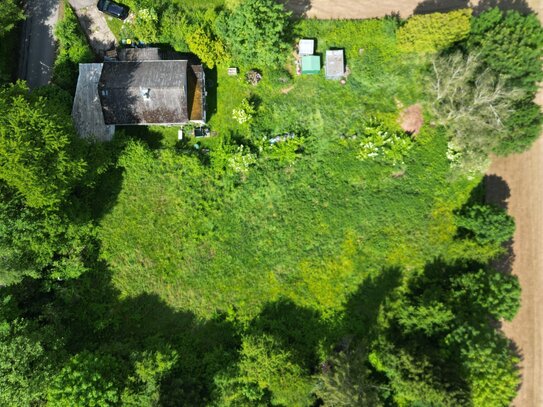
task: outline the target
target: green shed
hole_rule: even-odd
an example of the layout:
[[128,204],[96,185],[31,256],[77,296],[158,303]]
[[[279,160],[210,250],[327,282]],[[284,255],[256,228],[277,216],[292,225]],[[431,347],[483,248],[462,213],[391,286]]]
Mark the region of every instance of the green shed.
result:
[[316,55],[304,55],[301,59],[301,73],[304,74],[316,74],[320,73],[321,65],[320,60],[320,56]]

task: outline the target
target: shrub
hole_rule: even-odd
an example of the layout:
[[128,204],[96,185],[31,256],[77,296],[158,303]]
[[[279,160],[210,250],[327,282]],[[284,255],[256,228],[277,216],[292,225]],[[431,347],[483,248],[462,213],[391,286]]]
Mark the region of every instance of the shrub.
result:
[[77,18],[69,5],[66,4],[64,18],[55,26],[55,35],[58,40],[59,46],[58,56],[55,61],[53,78],[53,82],[64,89],[69,91],[74,92],[78,74],[78,63],[92,62],[94,59],[94,55],[83,33],[80,28]]
[[107,355],[95,354],[84,350],[83,352],[71,358],[58,374],[50,381],[47,397],[48,405],[55,406],[73,406],[77,405],[96,406],[107,406],[119,404],[120,392],[119,386],[115,382],[115,376],[121,363],[112,357]]
[[225,61],[227,57],[223,43],[207,30],[201,26],[197,26],[185,39],[190,50],[200,58],[202,62],[210,68]]
[[261,336],[244,336],[239,362],[236,367],[219,376],[216,380],[221,400],[219,405],[226,406],[249,405],[267,405],[304,406],[311,405],[311,383],[300,366],[292,362],[291,354],[280,347],[277,340],[270,336],[265,335]]
[[252,118],[256,111],[252,103],[247,100],[249,99],[242,99],[240,106],[232,111],[232,116],[239,124],[243,124],[249,122]]
[[413,141],[409,135],[402,131],[392,130],[387,127],[382,123],[375,121],[371,121],[365,126],[361,135],[360,134],[359,149],[357,155],[359,159],[364,160],[374,159],[382,163],[394,165],[404,164],[404,159],[413,145]]
[[398,40],[400,48],[407,52],[435,52],[449,47],[453,44],[467,38],[470,32],[470,19],[472,10],[467,8],[446,13],[436,13],[412,16],[398,31]]

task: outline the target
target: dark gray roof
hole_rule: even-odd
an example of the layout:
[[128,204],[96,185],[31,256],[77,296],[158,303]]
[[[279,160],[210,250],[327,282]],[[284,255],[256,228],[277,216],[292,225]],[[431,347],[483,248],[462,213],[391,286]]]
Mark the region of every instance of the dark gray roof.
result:
[[98,91],[106,124],[132,124],[185,123],[190,119],[187,104],[187,61],[108,61],[103,64],[102,72],[98,86]]
[[118,57],[120,61],[134,61],[157,60],[161,60],[163,59],[159,48],[124,48],[119,50]]

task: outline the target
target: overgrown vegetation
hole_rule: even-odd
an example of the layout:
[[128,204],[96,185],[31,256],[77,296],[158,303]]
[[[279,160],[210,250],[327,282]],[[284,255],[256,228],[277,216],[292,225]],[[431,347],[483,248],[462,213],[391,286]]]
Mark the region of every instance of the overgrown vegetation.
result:
[[16,27],[18,23],[24,19],[24,14],[22,8],[17,0],[7,0],[0,3],[0,84],[8,82],[15,77],[15,73],[18,62],[18,58],[19,36]]
[[[0,169],[0,301],[0,405],[246,406],[263,405],[300,406],[508,406],[519,384],[518,358],[499,328],[499,321],[512,319],[519,307],[520,287],[515,277],[494,267],[514,231],[514,221],[502,210],[488,205],[472,191],[480,183],[488,153],[527,149],[542,119],[530,100],[538,77],[535,68],[525,66],[530,55],[539,57],[543,40],[533,17],[492,10],[472,18],[468,10],[415,17],[404,23],[395,18],[349,21],[290,20],[281,7],[264,0],[233,1],[213,11],[206,2],[127,1],[134,15],[118,29],[120,35],[196,53],[208,67],[211,138],[177,140],[177,128],[143,127],[119,129],[112,144],[96,144],[77,139],[69,121],[70,97],[55,85],[31,93],[20,83],[0,91],[0,155],[4,164]],[[318,38],[318,53],[330,48],[343,48],[348,65],[344,83],[325,80],[324,75],[298,76],[290,50],[296,38]],[[59,28],[61,48],[56,70],[69,72],[61,87],[73,90],[76,63],[91,58],[70,13]],[[424,106],[423,126],[414,134],[406,133],[399,122],[400,111],[416,102]],[[507,52],[518,62],[514,70],[500,62]],[[230,63],[242,69],[239,76],[226,75]],[[529,32],[526,42],[518,36],[518,25]],[[262,80],[246,80],[247,71],[260,75]],[[488,45],[487,32],[500,38]]]

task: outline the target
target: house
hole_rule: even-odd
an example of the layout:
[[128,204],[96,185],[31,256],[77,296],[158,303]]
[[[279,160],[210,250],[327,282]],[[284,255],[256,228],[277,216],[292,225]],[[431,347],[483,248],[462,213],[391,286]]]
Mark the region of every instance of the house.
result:
[[80,70],[72,114],[76,128],[81,136],[89,136],[104,140],[111,139],[116,125],[180,125],[189,122],[204,123],[206,118],[205,91],[205,75],[202,65],[192,57],[170,52],[163,52],[156,48],[133,48],[119,50],[118,59],[97,64],[80,64]]
[[340,80],[345,74],[344,54],[343,50],[327,50],[326,52],[325,73],[325,78],[335,80]]

